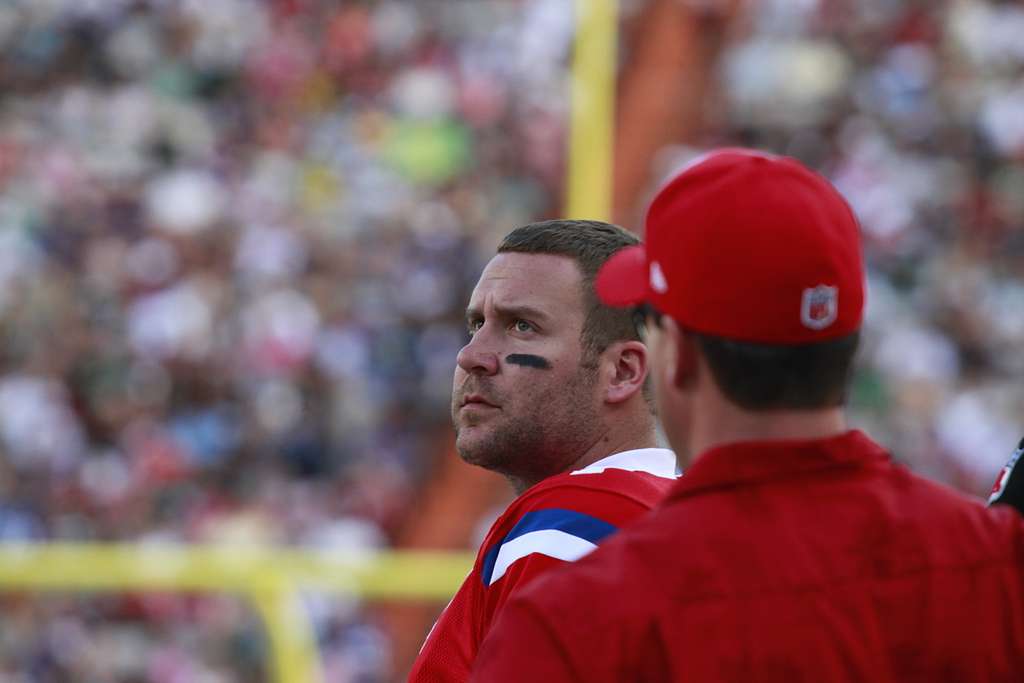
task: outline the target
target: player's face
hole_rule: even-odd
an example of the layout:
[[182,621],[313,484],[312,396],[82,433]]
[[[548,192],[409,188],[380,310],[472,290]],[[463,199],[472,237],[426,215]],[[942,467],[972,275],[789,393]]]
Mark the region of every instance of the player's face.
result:
[[467,306],[467,324],[471,338],[458,354],[453,384],[452,413],[458,451],[465,461],[500,472],[527,485],[566,470],[600,437],[601,425],[597,371],[582,352],[581,335],[585,318],[581,276],[575,261],[567,257],[545,254],[502,253],[494,257],[485,268]]

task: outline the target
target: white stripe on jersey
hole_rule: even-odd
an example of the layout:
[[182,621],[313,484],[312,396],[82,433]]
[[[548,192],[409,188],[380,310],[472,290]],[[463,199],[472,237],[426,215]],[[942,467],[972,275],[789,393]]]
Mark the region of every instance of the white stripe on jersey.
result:
[[509,567],[516,561],[533,553],[537,553],[568,562],[573,562],[594,550],[597,546],[593,543],[577,536],[555,529],[545,529],[527,533],[503,544],[498,553],[488,586],[492,584],[502,577]]
[[615,469],[644,472],[664,478],[677,478],[680,474],[674,452],[670,450],[661,448],[646,448],[625,451],[613,454],[593,463],[585,468],[571,472],[571,475],[598,474],[607,469]]

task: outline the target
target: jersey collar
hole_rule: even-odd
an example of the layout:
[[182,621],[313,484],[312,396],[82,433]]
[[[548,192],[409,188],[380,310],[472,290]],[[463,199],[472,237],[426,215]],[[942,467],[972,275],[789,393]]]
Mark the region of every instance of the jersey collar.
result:
[[571,472],[570,475],[597,474],[609,469],[645,472],[659,477],[672,478],[679,476],[679,472],[675,455],[673,451],[662,448],[644,448],[624,451],[608,456],[591,464],[584,468]]

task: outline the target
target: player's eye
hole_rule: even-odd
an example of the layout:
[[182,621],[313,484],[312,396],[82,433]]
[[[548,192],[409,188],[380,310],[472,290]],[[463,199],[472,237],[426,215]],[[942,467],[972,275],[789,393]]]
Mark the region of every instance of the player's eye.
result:
[[479,319],[475,319],[467,321],[467,333],[471,336],[483,326],[483,320]]
[[515,331],[522,333],[526,333],[534,331],[534,326],[529,322],[525,320],[521,319],[516,319],[513,324]]

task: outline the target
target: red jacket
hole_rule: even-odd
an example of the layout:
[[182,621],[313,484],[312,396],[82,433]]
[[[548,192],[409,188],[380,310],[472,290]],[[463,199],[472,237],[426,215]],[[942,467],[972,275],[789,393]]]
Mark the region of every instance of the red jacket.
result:
[[733,444],[706,452],[675,485],[664,505],[578,563],[542,576],[508,603],[481,649],[472,680],[489,683],[508,681],[609,681],[1024,681],[1024,520],[1012,510],[988,510],[980,503],[908,472],[860,432],[818,441]]

